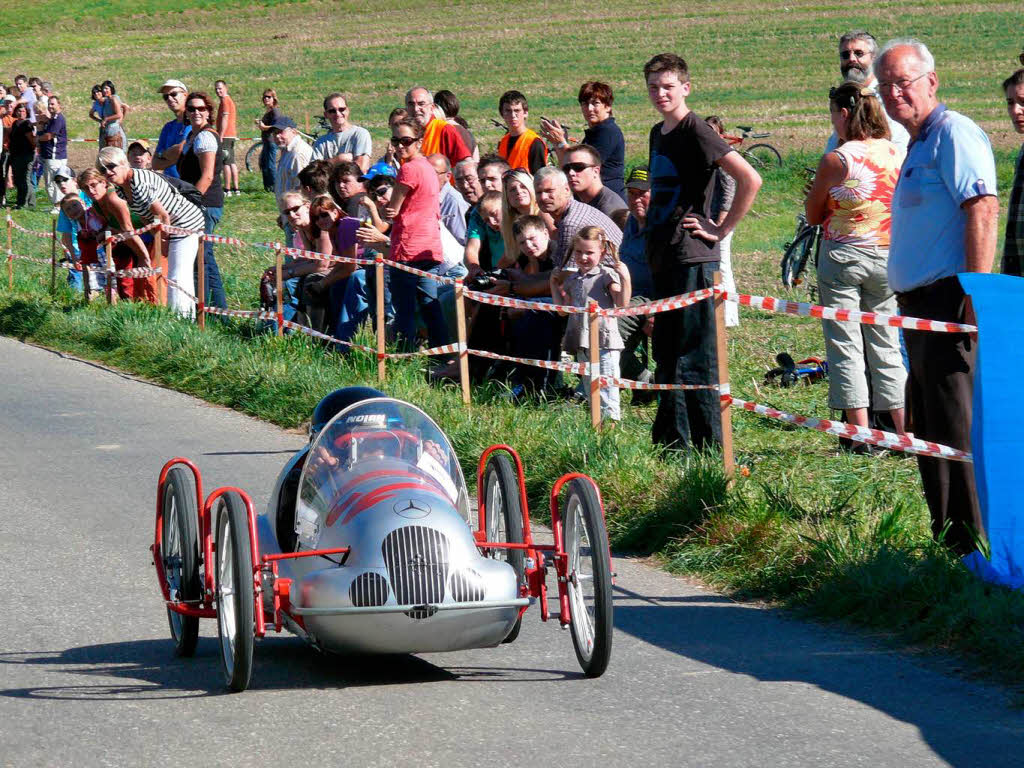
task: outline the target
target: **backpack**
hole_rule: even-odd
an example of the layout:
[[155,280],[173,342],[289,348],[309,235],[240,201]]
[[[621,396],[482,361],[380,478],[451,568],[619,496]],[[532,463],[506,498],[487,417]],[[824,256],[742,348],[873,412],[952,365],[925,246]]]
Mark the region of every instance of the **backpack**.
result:
[[203,202],[203,194],[192,184],[177,177],[163,176],[165,181],[187,200],[196,206],[202,211],[205,211],[205,206]]

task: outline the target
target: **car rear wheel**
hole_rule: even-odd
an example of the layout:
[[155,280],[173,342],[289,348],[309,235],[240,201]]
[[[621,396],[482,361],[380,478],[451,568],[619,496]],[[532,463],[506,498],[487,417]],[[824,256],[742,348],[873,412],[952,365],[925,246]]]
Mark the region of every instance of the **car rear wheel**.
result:
[[[484,472],[485,528],[487,542],[522,543],[524,539],[522,511],[517,473],[509,457],[502,453],[495,453],[489,459]],[[490,557],[508,562],[515,570],[517,587],[525,583],[525,552],[520,549],[511,550],[495,549],[490,552]],[[521,614],[504,642],[508,643],[514,641],[520,632],[522,619]]]
[[227,687],[236,692],[245,690],[249,685],[252,670],[254,637],[254,583],[252,553],[246,507],[239,494],[227,491],[218,501],[216,520],[216,560],[215,582],[218,628],[223,668]]
[[[182,466],[174,466],[168,472],[163,489],[160,557],[168,587],[171,600],[197,607],[201,595],[197,527],[197,501],[194,494],[194,481],[190,472]],[[198,638],[199,617],[186,616],[167,608],[167,616],[176,654],[187,657],[194,654]]]
[[600,501],[592,483],[580,478],[570,481],[563,511],[564,546],[568,557],[567,572],[569,601],[571,614],[571,633],[578,661],[587,677],[597,677],[604,673],[609,662],[612,643],[612,590],[608,540]]

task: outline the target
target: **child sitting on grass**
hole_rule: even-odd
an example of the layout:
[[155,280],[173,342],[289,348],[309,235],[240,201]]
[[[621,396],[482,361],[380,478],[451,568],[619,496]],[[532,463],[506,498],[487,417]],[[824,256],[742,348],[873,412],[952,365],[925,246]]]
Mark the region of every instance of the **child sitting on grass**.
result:
[[[630,301],[631,285],[628,269],[618,259],[615,245],[600,227],[590,226],[579,230],[572,242],[571,259],[575,263],[576,271],[564,270],[553,280],[553,297],[558,304],[586,307],[592,298],[602,308],[625,307]],[[599,321],[600,376],[619,377],[619,357],[624,345],[615,318],[601,317]],[[563,349],[581,362],[589,361],[589,332],[583,314],[570,314],[563,342]],[[602,417],[618,422],[621,417],[618,386],[600,387],[600,404]],[[589,377],[584,377],[583,382],[588,399],[591,391]]]

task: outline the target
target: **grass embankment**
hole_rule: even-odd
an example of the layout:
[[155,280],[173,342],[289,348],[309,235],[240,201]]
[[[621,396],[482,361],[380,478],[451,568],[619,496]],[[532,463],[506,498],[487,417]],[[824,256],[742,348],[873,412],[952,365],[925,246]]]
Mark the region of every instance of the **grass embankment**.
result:
[[[998,83],[1011,71],[1019,45],[1016,4],[913,2],[896,6],[799,0],[785,6],[729,0],[705,7],[610,0],[602,4],[458,3],[456,25],[451,3],[216,3],[205,0],[65,4],[39,0],[36,16],[56,13],[71,22],[30,46],[0,50],[0,71],[45,74],[62,91],[71,136],[93,137],[96,125],[86,119],[88,88],[110,76],[134,108],[126,127],[132,136],[154,136],[169,115],[154,91],[169,76],[211,91],[214,78],[227,78],[239,109],[239,133],[252,124],[263,87],[276,86],[284,111],[300,119],[317,112],[321,95],[336,88],[347,93],[355,122],[367,126],[382,150],[387,113],[415,82],[454,89],[483,148],[493,147],[499,133],[487,123],[504,88],[517,87],[530,97],[532,123],[545,114],[582,126],[574,97],[581,81],[598,77],[614,86],[616,118],[626,134],[629,164],[642,161],[653,116],[639,74],[645,59],[661,50],[679,51],[689,60],[695,84],[689,104],[701,114],[722,113],[727,125],[751,124],[768,130],[786,158],[786,169],[765,173],[765,185],[733,243],[738,284],[744,292],[804,299],[781,291],[776,266],[800,205],[801,168],[815,163],[828,131],[825,94],[836,77],[835,39],[853,26],[872,30],[880,40],[909,33],[928,41],[936,55],[943,100],[982,123],[994,141],[1004,193],[1017,143],[1008,128]],[[550,482],[563,471],[586,470],[601,484],[617,549],[657,553],[670,568],[702,579],[741,597],[766,598],[825,619],[847,619],[920,647],[952,649],[1002,681],[1024,684],[1024,595],[979,584],[930,540],[915,462],[905,456],[854,457],[836,452],[836,439],[743,413],[733,419],[738,461],[751,472],[728,491],[714,460],[656,454],[648,438],[654,407],[627,407],[621,428],[598,436],[590,431],[582,408],[561,402],[510,407],[497,384],[474,392],[473,410],[463,410],[455,391],[426,386],[422,360],[389,365],[388,391],[423,405],[451,436],[471,475],[473,459],[485,445],[499,440],[517,446],[526,462],[531,506],[543,510]],[[15,292],[0,284],[0,332],[97,359],[290,428],[302,424],[321,395],[337,386],[375,381],[375,362],[357,355],[340,360],[299,335],[281,340],[213,322],[207,334],[158,310],[142,306],[81,307],[69,293],[47,297],[48,269],[17,261]],[[823,384],[782,391],[759,384],[777,352],[823,355],[820,325],[813,320],[741,310],[742,325],[729,335],[730,379],[736,394],[795,413],[829,417]],[[255,175],[243,175],[244,197],[228,199],[220,232],[252,241],[280,239],[272,223],[273,204]],[[267,254],[249,249],[217,247],[231,307],[252,308]],[[9,38],[31,35],[37,24],[32,15],[8,19]],[[48,253],[45,241],[15,233],[15,253]],[[78,169],[94,159],[95,145],[75,144],[71,162]],[[17,221],[33,230],[50,230],[44,213],[22,212]]]

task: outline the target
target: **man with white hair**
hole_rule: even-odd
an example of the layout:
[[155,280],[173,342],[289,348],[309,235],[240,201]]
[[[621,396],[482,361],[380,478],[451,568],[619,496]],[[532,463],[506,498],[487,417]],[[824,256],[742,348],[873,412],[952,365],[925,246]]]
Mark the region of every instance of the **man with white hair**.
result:
[[[877,80],[874,73],[873,66],[878,41],[869,33],[862,30],[853,30],[839,37],[839,50],[840,72],[844,80],[856,82],[871,88],[877,95]],[[904,127],[887,115],[892,142],[905,151],[909,141],[909,135]],[[838,145],[838,134],[833,130],[825,149],[826,153],[835,150]]]
[[[994,260],[998,211],[994,156],[986,133],[970,119],[947,108],[937,100],[938,80],[932,55],[924,44],[914,39],[896,39],[884,45],[875,62],[879,93],[889,115],[907,129],[911,142],[892,201],[892,233],[887,274],[903,315],[949,322],[974,323],[957,275],[961,272],[990,272]],[[905,330],[904,335],[910,366],[907,390],[908,430],[920,438],[969,451],[976,339],[972,335]],[[933,534],[961,556],[975,551],[975,536],[984,532],[971,465],[931,457],[917,457],[924,491],[931,512]]]
[[472,154],[457,128],[444,119],[443,112],[435,107],[430,91],[417,85],[408,91],[405,98],[406,108],[415,121],[423,128],[421,154],[426,157],[436,153],[441,153],[446,157],[452,167]]
[[552,262],[557,269],[563,268],[570,255],[572,240],[581,229],[590,226],[600,227],[617,249],[621,244],[622,230],[607,216],[596,208],[573,198],[568,178],[564,172],[552,166],[546,166],[539,169],[534,178],[534,186],[539,209],[552,217],[556,225],[551,254]]

